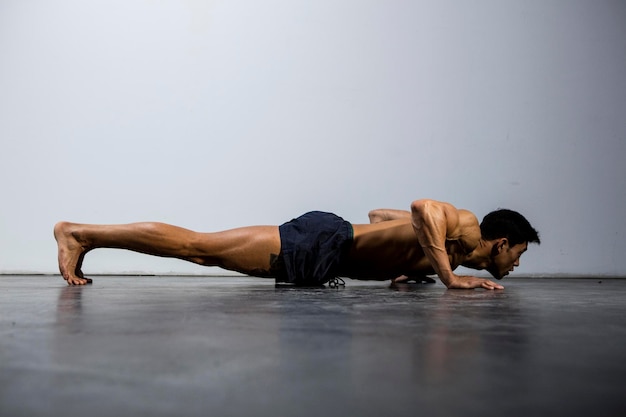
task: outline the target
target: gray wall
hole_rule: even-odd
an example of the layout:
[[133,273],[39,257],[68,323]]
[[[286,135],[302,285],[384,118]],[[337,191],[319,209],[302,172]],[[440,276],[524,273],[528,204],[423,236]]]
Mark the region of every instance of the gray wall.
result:
[[[0,227],[0,272],[56,272],[56,250],[51,227],[58,220],[105,223],[157,220],[206,231],[252,224],[277,224],[310,209],[330,210],[354,222],[366,222],[368,209],[380,207],[407,208],[412,200],[426,197],[448,201],[482,216],[495,207],[519,209],[540,231],[544,244],[530,247],[518,274],[620,274],[626,272],[626,187],[624,161],[626,154],[626,2],[620,1],[391,1],[387,0],[249,1],[34,1],[0,0],[0,173],[2,192]],[[214,273],[218,270],[118,251],[102,250],[86,257],[85,272]]]

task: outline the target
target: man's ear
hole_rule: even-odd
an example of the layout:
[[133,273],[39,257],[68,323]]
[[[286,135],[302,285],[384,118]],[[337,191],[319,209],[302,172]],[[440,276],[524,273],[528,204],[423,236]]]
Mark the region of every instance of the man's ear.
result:
[[498,239],[495,246],[497,247],[497,252],[500,253],[502,252],[508,247],[509,243],[508,238],[503,237]]
[[500,238],[493,241],[492,240],[493,243],[491,247],[491,256],[494,257],[501,253],[503,249],[503,242],[504,238]]

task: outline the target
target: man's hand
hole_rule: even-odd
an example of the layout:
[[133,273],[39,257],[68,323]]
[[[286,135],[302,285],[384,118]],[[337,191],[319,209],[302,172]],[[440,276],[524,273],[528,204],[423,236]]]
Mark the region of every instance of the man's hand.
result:
[[449,283],[447,286],[450,289],[467,289],[482,288],[490,290],[502,290],[505,288],[503,286],[494,282],[489,280],[471,276],[459,276],[455,275],[453,279]]

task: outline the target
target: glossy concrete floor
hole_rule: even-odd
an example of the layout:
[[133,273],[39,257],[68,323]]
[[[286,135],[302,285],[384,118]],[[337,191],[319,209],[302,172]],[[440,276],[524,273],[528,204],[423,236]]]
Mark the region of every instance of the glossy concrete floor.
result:
[[97,277],[91,286],[67,287],[60,277],[0,276],[0,416],[416,416],[626,416],[626,279],[507,279],[505,291],[460,290],[448,291],[440,284],[390,286],[386,283],[348,281],[345,288],[292,289],[275,287],[271,280],[249,278],[151,277]]

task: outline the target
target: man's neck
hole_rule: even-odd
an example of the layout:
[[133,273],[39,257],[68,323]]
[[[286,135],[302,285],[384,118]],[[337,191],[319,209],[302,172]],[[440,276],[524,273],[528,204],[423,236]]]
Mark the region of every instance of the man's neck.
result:
[[462,263],[462,265],[469,268],[481,270],[487,268],[490,262],[492,249],[493,247],[493,242],[481,239],[478,245],[471,253],[467,255],[465,259]]

